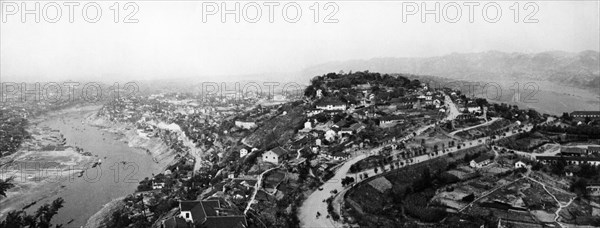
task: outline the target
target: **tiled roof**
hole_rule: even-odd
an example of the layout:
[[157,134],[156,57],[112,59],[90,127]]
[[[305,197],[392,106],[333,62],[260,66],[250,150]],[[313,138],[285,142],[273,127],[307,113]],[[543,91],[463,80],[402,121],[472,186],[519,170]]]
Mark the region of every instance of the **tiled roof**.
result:
[[589,145],[588,150],[596,151],[600,151],[600,146],[590,146]]
[[246,219],[244,215],[236,215],[235,211],[231,209],[221,208],[221,205],[219,199],[212,199],[214,200],[194,201],[180,201],[180,207],[182,211],[191,211],[193,222],[198,222],[202,224],[202,227],[213,228],[229,228],[246,227],[247,223]]
[[189,211],[194,207],[197,205],[198,205],[199,201],[181,201],[180,204],[180,210],[183,211]]
[[318,106],[336,105],[345,105],[345,103],[336,98],[328,97],[322,99],[315,104]]
[[592,157],[587,157],[569,156],[536,156],[536,159],[540,160],[557,161],[561,160],[570,161],[588,161],[592,162],[592,161],[596,162],[600,162],[600,158]]
[[380,119],[384,121],[387,120],[400,120],[404,118],[401,116],[395,115],[391,115],[389,116],[385,116]]
[[480,163],[486,160],[492,159],[491,158],[491,156],[487,154],[483,154],[485,155],[482,155],[478,157],[475,159],[474,160],[476,163]]
[[224,216],[222,217],[211,217],[206,220],[207,221],[203,223],[201,227],[214,228],[243,228],[247,227],[247,222],[245,216]]
[[279,156],[283,155],[288,153],[288,151],[280,147],[277,147],[270,150],[271,151]]
[[580,154],[585,153],[585,149],[576,147],[563,147],[565,148],[561,148],[561,153],[578,153]]

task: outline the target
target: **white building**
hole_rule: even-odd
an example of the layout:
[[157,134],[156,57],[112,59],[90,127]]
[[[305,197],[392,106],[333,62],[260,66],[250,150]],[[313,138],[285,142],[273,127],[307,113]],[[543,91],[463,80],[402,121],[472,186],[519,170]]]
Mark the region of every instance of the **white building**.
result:
[[262,160],[265,162],[269,162],[274,164],[278,164],[285,159],[285,157],[288,153],[288,151],[280,147],[277,147],[265,152],[262,156]]
[[323,110],[319,109],[313,109],[315,110],[310,110],[306,112],[307,117],[311,117],[319,114],[323,112]]
[[515,168],[517,169],[522,168],[526,168],[526,164],[525,163],[521,161],[517,161],[515,164]]
[[247,121],[237,121],[236,119],[235,124],[236,126],[245,129],[252,129],[257,127],[256,123],[255,122]]
[[152,189],[156,190],[157,189],[161,189],[165,187],[165,183],[163,182],[154,182],[152,186]]
[[336,136],[336,132],[332,130],[328,130],[325,134],[325,138],[326,140],[332,142],[330,141],[334,141]]
[[309,130],[312,129],[312,122],[311,124],[310,120],[306,120],[308,121],[304,123],[304,128],[305,130]]
[[469,103],[466,107],[468,112],[471,113],[477,113],[481,112],[481,107],[478,105],[474,103]]
[[470,166],[474,168],[481,168],[491,163],[492,161],[490,156],[488,155],[482,155],[477,158],[473,160],[470,162]]
[[245,156],[247,155],[249,151],[245,148],[241,148],[243,149],[240,149],[240,158]]

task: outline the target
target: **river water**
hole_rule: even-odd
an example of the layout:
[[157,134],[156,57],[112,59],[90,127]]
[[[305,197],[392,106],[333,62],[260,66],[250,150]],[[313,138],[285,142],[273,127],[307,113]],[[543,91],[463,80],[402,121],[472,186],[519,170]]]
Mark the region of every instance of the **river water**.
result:
[[52,224],[63,224],[67,227],[79,227],[84,225],[91,216],[112,200],[134,192],[140,180],[162,171],[162,167],[153,161],[152,157],[143,150],[129,147],[126,142],[119,140],[119,136],[102,129],[84,123],[86,117],[96,112],[84,111],[71,112],[59,117],[50,118],[39,123],[40,126],[46,126],[60,131],[66,139],[67,145],[81,147],[84,151],[92,153],[96,161],[101,160],[101,164],[84,172],[83,176],[79,177],[79,173],[69,180],[63,180],[63,190],[37,203],[33,208],[37,208],[44,203],[48,203],[61,196],[65,201],[64,206],[52,220]]

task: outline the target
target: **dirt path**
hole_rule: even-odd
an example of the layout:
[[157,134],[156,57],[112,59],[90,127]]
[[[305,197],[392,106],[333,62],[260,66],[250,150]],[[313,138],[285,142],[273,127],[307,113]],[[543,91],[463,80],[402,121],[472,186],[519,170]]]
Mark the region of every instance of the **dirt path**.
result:
[[245,210],[244,209],[244,214],[245,214],[251,209],[251,205],[252,205],[254,201],[258,191],[259,191],[262,184],[262,180],[264,175],[265,174],[280,167],[281,166],[279,166],[267,170],[260,174],[257,180],[254,191],[251,198],[248,202],[248,204]]
[[562,204],[556,197],[556,196],[549,191],[548,190],[546,184],[538,181],[528,176],[527,178],[543,186],[543,189],[556,201],[559,206],[559,207],[555,212],[555,222],[561,226],[561,227],[565,227],[567,226],[563,224],[558,221],[560,217],[559,213],[563,208],[567,207],[572,203],[575,198],[576,197],[571,198],[569,202],[566,204]]
[[482,123],[477,125],[464,128],[448,133],[453,136],[458,133],[461,132],[470,130],[476,128],[489,125],[502,118],[494,117],[493,117],[491,121],[486,121],[488,122]]

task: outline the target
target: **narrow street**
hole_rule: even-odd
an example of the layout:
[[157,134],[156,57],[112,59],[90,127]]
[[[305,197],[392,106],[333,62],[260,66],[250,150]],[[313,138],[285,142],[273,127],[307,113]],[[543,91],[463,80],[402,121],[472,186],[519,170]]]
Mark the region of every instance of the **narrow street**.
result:
[[[326,218],[327,212],[327,203],[322,201],[334,195],[330,191],[337,190],[338,192],[343,190],[341,183],[341,179],[345,177],[351,165],[352,165],[368,156],[365,154],[361,154],[345,162],[337,171],[334,177],[318,188],[322,189],[314,191],[303,203],[300,208],[299,213],[300,227],[331,227],[342,226],[331,219]],[[316,217],[318,211],[322,216]]]

